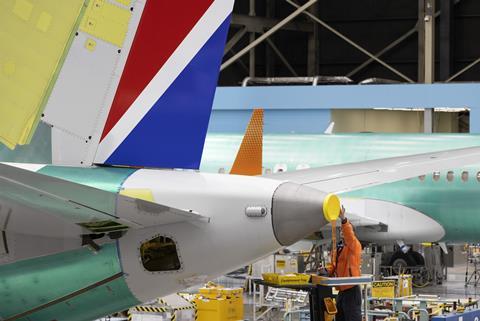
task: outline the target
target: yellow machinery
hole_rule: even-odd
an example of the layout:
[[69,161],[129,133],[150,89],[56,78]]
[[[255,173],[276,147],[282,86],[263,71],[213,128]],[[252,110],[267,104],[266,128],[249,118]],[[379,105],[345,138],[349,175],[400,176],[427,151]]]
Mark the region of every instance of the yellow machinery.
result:
[[197,309],[197,321],[232,321],[243,320],[244,316],[243,305],[243,289],[239,288],[226,288],[210,283],[204,287],[199,289],[199,293],[195,297],[194,301]]

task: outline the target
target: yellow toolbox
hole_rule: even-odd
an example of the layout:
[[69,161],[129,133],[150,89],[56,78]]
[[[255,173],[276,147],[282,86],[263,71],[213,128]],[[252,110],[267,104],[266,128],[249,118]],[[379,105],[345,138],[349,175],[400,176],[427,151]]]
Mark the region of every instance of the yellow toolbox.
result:
[[214,286],[212,287],[204,287],[199,289],[199,294],[204,297],[207,298],[213,299],[218,298],[226,298],[224,299],[233,298],[242,298],[243,294],[243,289],[241,288],[225,288],[218,286]]
[[264,273],[262,275],[265,282],[274,284],[279,285],[297,285],[308,284],[310,280],[310,275],[297,273],[291,274],[283,274],[285,275],[274,273]]
[[239,288],[226,288],[210,284],[203,288],[199,288],[199,293],[196,295],[194,300],[197,311],[197,321],[236,321],[244,319],[243,293],[243,289]]

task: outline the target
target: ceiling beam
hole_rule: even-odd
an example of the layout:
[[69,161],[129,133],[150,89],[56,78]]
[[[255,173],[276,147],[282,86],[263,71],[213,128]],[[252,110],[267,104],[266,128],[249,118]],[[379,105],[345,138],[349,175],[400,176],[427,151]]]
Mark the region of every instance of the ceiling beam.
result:
[[[232,16],[231,25],[236,26],[246,27],[247,32],[251,32],[262,33],[276,25],[281,21],[280,19],[270,18],[255,16],[251,16],[240,14],[233,14]],[[314,28],[313,23],[309,22],[300,22],[294,21],[287,24],[282,27],[283,30],[295,31],[304,32],[313,32]]]

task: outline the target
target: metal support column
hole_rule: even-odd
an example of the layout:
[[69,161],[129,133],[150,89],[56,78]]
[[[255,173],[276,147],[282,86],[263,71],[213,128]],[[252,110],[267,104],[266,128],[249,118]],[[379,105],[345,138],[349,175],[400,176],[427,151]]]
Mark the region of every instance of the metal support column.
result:
[[440,0],[441,9],[439,31],[439,51],[440,62],[439,71],[439,76],[440,80],[445,81],[450,77],[452,70],[453,57],[452,53],[453,41],[453,20],[454,0]]
[[[423,29],[424,33],[423,50],[423,59],[424,75],[423,79],[425,83],[430,84],[434,82],[435,78],[435,0],[422,0],[424,3],[424,7],[421,11],[423,14],[423,22],[424,20]],[[424,114],[424,133],[432,133],[434,130],[434,108],[426,108]],[[419,47],[419,51],[421,52],[420,44],[420,40]]]
[[435,79],[435,16],[434,18],[435,10],[435,0],[425,0],[425,15],[424,19],[425,37],[425,51],[424,58],[425,70],[424,79],[425,83],[433,83]]
[[[312,32],[308,34],[308,39],[307,62],[307,76],[315,76],[319,74],[319,60],[318,62],[319,56],[319,25],[315,23]],[[316,16],[320,15],[319,14],[319,3],[315,3],[308,11]]]
[[[249,52],[249,77],[255,77],[255,62],[256,64],[255,57],[255,47],[252,47]],[[253,17],[256,16],[255,7],[255,0],[250,0],[249,5],[249,16]],[[249,35],[249,39],[250,39],[249,43],[252,44],[255,40],[255,32],[251,32]]]
[[418,41],[418,48],[417,50],[418,62],[417,83],[425,83],[425,0],[418,0],[418,21],[417,25]]
[[[265,51],[265,76],[268,77],[274,77],[275,75],[275,56],[273,51],[271,47],[270,46],[266,46]],[[275,6],[276,0],[266,0],[266,17],[269,18],[274,18],[275,16]],[[266,38],[268,39],[266,40],[272,40],[270,39]]]

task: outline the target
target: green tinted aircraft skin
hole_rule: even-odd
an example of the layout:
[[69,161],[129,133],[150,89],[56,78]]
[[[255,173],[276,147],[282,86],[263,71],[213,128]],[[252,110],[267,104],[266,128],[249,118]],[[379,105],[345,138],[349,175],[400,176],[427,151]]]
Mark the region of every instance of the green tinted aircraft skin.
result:
[[[317,167],[376,159],[476,146],[480,146],[480,135],[464,134],[384,134],[363,133],[359,134],[309,135],[294,134],[284,135],[264,135],[263,162],[264,169],[273,171],[275,167],[280,166],[290,171],[308,166]],[[342,196],[367,198],[393,202],[415,209],[430,217],[442,225],[446,233],[443,241],[452,242],[478,242],[480,238],[480,175],[480,164],[463,168],[452,168],[454,180],[447,180],[447,171],[440,172],[440,177],[427,172],[423,180],[418,177],[393,183],[381,185],[343,194]],[[222,168],[228,173],[242,139],[243,135],[219,134],[208,134],[200,170],[214,172]],[[468,179],[462,180],[462,172],[468,173]]]
[[[81,249],[0,266],[0,320],[7,320],[26,311],[30,311],[80,291],[122,272],[116,243],[105,244],[97,254],[86,248]],[[140,303],[132,294],[122,276],[66,300],[14,320],[23,321],[48,321],[52,320],[65,321],[90,321],[108,314],[120,311]]]
[[[465,147],[480,146],[480,135],[366,134],[304,135],[292,134],[288,135],[264,135],[264,168],[271,170],[279,166],[294,170],[299,167],[315,167]],[[122,272],[118,245],[114,242],[104,246],[97,254],[86,248],[0,266],[0,320],[6,320],[21,313],[60,299]],[[415,178],[343,194],[350,197],[364,197],[394,202],[416,209],[440,223],[446,231],[445,241],[465,242],[480,240],[480,218],[480,183],[476,173],[480,170],[480,165],[454,169],[453,181],[447,181],[447,171],[440,173],[438,180],[433,180],[433,173],[427,173],[424,179]],[[123,276],[67,300],[55,303],[46,308],[14,320],[25,321],[43,321],[47,320],[70,321],[90,321],[108,314],[126,309],[140,303],[129,290]],[[123,168],[83,168],[47,166],[38,171],[43,174],[60,178],[112,192],[119,192],[123,183],[135,170]],[[228,173],[244,134],[208,134],[200,171],[217,172],[222,168]],[[1,161],[23,161],[18,157],[0,150]],[[47,153],[30,155],[45,158],[49,157]],[[468,180],[461,178],[461,172],[468,172]],[[30,157],[29,162],[35,162],[35,157]]]
[[[120,262],[120,253],[116,242],[102,245],[101,251],[95,252],[86,247],[76,250],[17,262],[0,266],[0,320],[7,320],[27,311],[33,311],[37,308],[53,303],[47,307],[13,320],[18,321],[91,321],[109,314],[127,309],[140,303],[130,291],[124,278]],[[109,168],[105,167],[89,168],[82,168],[55,166],[48,165],[37,171],[39,173],[86,185],[111,192],[119,192],[124,181],[136,170],[125,168]],[[72,294],[76,294],[71,298],[63,299]],[[102,283],[112,277],[116,278]],[[78,293],[87,289],[84,293]]]

